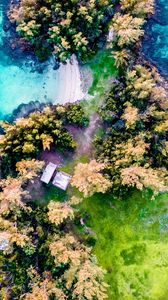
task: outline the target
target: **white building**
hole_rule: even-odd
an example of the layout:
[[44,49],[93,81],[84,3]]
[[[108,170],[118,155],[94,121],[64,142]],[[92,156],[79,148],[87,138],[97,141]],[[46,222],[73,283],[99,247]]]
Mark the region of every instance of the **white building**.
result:
[[58,172],[57,171],[55,178],[54,176],[53,185],[57,187],[58,187],[63,190],[66,190],[70,182],[71,178],[72,177],[68,174],[64,172],[60,172],[62,171]]
[[50,162],[46,167],[43,172],[43,173],[41,177],[41,181],[47,184],[49,183],[57,167],[58,166]]

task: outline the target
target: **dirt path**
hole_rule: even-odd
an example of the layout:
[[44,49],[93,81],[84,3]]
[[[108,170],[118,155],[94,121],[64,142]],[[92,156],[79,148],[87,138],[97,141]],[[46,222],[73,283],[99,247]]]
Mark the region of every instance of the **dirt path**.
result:
[[95,113],[90,116],[90,120],[89,125],[79,137],[77,141],[78,143],[77,149],[76,152],[76,156],[78,157],[83,155],[87,155],[92,153],[93,147],[92,140],[93,142],[93,137],[97,128],[99,128],[101,121],[100,123],[100,118],[98,114],[96,113]]

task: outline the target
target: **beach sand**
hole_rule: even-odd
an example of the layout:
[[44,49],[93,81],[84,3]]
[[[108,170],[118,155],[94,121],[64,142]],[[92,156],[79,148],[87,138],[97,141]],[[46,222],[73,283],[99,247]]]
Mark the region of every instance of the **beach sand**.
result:
[[84,98],[84,93],[82,90],[82,84],[79,66],[78,62],[75,55],[72,55],[71,59],[67,60],[67,64],[61,64],[61,65],[57,72],[58,72],[57,76],[58,76],[56,97],[55,102],[55,104],[58,103],[64,104],[68,102],[75,102]]

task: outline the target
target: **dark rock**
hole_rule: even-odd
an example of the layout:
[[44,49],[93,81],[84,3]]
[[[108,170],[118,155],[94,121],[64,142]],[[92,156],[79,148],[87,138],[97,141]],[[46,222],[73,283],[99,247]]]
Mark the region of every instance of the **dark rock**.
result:
[[36,71],[41,74],[42,74],[44,70],[43,66],[40,66],[40,65],[36,67],[35,71]]
[[60,66],[59,62],[56,62],[53,68],[53,70],[58,70]]
[[46,103],[41,103],[38,101],[31,101],[27,104],[23,104],[25,103],[19,105],[18,108],[13,111],[12,115],[8,116],[6,119],[10,122],[12,122],[18,118],[26,117],[28,115],[32,112],[39,110],[41,111],[45,106],[49,106],[50,104],[50,106],[53,104],[49,103],[45,104]]

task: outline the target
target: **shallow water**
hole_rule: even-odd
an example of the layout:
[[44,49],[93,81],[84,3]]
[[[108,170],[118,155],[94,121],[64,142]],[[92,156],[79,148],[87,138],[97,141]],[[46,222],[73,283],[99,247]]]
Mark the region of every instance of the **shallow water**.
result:
[[44,103],[54,101],[56,98],[57,93],[58,77],[58,71],[53,70],[54,63],[48,63],[44,69],[43,73],[38,73],[35,69],[33,62],[30,58],[25,55],[25,59],[18,58],[17,60],[13,60],[12,57],[6,54],[6,46],[4,46],[4,38],[6,34],[3,30],[3,12],[8,1],[4,1],[4,3],[0,5],[0,119],[5,118],[5,114],[11,114],[13,110],[17,108],[21,103],[28,103],[31,101],[35,101],[37,100]]
[[143,44],[143,49],[142,47],[143,53],[144,53],[146,58],[156,65],[156,66],[163,75],[168,79],[168,1],[166,0],[157,0],[156,3],[156,12],[154,16],[148,21],[146,27],[145,25],[146,33]]

